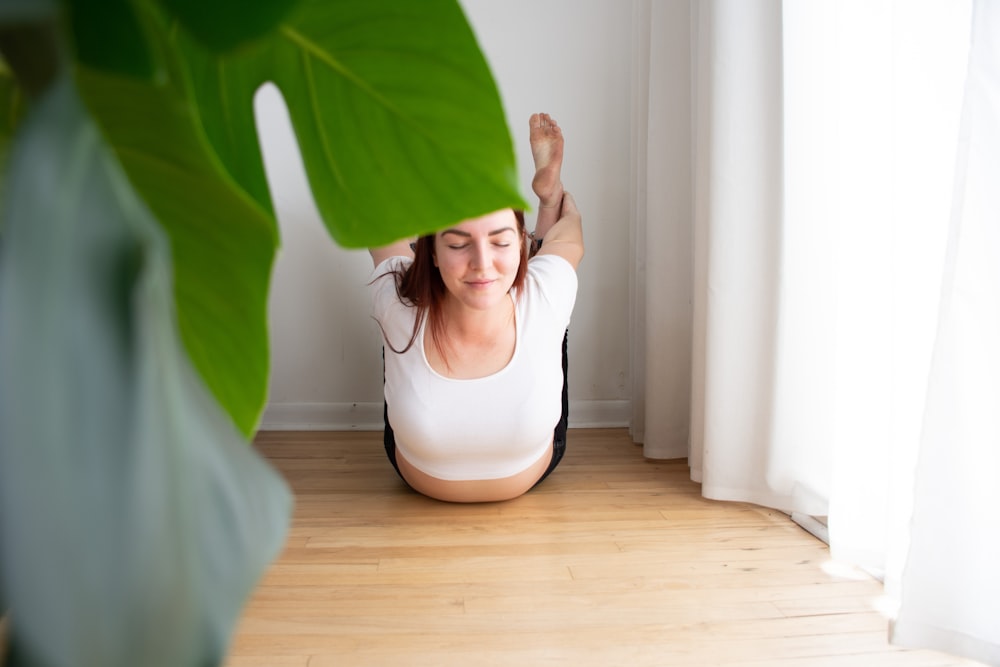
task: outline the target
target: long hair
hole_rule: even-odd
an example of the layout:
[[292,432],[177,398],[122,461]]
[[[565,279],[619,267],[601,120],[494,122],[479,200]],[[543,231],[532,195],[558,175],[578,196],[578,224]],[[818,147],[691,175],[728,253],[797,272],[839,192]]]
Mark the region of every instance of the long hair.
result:
[[[443,306],[446,288],[438,268],[434,263],[434,252],[435,234],[420,236],[414,245],[414,260],[407,268],[393,270],[397,294],[401,302],[417,310],[410,339],[402,349],[396,349],[382,331],[386,345],[394,352],[400,354],[407,352],[413,345],[423,322],[427,319],[433,343],[442,357],[446,360],[444,335]],[[523,286],[527,270],[529,246],[523,210],[514,209],[520,246],[520,260],[511,289],[517,293]]]

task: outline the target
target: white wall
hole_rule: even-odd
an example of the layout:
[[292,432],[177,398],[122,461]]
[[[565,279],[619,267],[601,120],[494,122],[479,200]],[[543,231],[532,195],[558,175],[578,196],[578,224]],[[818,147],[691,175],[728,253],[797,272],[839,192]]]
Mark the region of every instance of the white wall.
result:
[[[526,121],[533,111],[547,111],[557,118],[566,136],[564,184],[575,196],[584,216],[587,253],[580,270],[580,291],[570,330],[571,426],[624,426],[630,420],[629,331],[629,228],[630,200],[633,3],[616,0],[463,0],[464,7],[498,83],[517,152],[522,190],[530,202],[532,166]],[[367,252],[338,248],[326,233],[312,203],[281,99],[273,90],[264,90],[258,100],[258,122],[283,240],[274,272],[270,308],[272,371],[269,401],[261,428],[337,429],[381,428],[381,341],[376,324],[368,317],[365,287],[372,266]]]

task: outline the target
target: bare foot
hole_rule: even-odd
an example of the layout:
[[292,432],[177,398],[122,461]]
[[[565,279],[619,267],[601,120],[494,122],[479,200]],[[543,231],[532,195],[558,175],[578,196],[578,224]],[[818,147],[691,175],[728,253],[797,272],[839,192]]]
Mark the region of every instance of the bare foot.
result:
[[542,207],[546,208],[559,206],[562,200],[563,188],[561,181],[561,169],[564,142],[561,130],[554,119],[544,112],[531,115],[529,122],[530,131],[529,135],[532,154],[536,170],[532,184],[532,189],[539,198]]

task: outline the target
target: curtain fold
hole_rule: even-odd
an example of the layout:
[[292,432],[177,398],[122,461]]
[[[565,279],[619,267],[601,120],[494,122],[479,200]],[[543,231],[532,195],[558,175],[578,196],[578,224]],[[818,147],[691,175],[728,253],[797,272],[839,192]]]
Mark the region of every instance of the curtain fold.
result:
[[631,281],[632,394],[650,398],[633,402],[631,435],[635,441],[644,443],[644,452],[649,458],[664,459],[687,457],[691,363],[691,209],[690,144],[689,128],[691,113],[688,96],[680,93],[690,85],[690,8],[687,0],[667,2],[640,0],[634,6],[632,148],[633,152],[631,234],[634,270]]
[[[1000,546],[987,511],[1000,506],[1000,242],[1000,106],[997,3],[968,0],[813,0],[638,2],[637,86],[634,143],[636,162],[634,329],[636,343],[633,435],[651,458],[688,457],[692,475],[708,498],[743,501],[828,518],[831,553],[884,579],[888,596],[901,603],[892,641],[936,648],[999,664]],[[679,110],[676,42],[682,13],[688,21],[689,104],[687,117]],[[687,318],[691,341],[668,350]],[[666,156],[682,154],[690,170],[683,174]],[[678,127],[691,130],[689,144],[678,139]],[[963,144],[957,144],[964,97]],[[676,354],[690,354],[687,368]]]
[[781,3],[772,0],[752,3],[708,2],[695,4],[694,123],[693,363],[689,460],[693,479],[702,483],[704,496],[712,498],[749,500],[763,505],[785,507],[790,490],[748,480],[767,480],[772,459],[773,409],[776,364],[780,262],[783,252],[781,234],[783,157],[782,152]]
[[1000,666],[1000,538],[996,513],[1000,505],[1000,301],[1000,4],[979,0],[975,4],[972,45],[965,94],[940,321],[931,370],[916,478],[909,547],[900,587],[902,604],[892,632],[893,641],[908,646],[937,648]]

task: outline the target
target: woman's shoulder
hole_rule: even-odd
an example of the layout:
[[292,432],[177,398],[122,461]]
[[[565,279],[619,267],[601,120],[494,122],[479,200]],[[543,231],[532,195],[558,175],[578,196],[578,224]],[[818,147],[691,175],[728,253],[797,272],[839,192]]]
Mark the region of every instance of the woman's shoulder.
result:
[[528,263],[528,278],[543,284],[554,281],[569,282],[575,285],[577,281],[576,270],[568,260],[558,255],[549,254],[547,255],[538,255],[530,259]]
[[399,255],[395,255],[386,258],[375,266],[371,275],[371,280],[374,281],[383,276],[394,274],[401,271],[405,271],[413,262],[413,258]]
[[568,319],[575,304],[578,287],[577,273],[569,261],[557,255],[547,255],[533,257],[529,262],[523,293],[517,296],[525,313],[539,310],[553,312],[561,322]]
[[412,262],[411,258],[399,256],[394,256],[385,259],[374,267],[367,284],[376,310],[383,310],[390,307],[392,303],[399,301],[398,286],[400,282],[400,278]]

